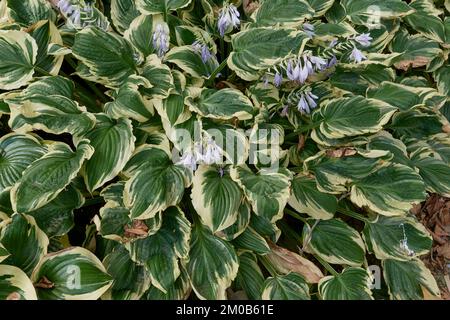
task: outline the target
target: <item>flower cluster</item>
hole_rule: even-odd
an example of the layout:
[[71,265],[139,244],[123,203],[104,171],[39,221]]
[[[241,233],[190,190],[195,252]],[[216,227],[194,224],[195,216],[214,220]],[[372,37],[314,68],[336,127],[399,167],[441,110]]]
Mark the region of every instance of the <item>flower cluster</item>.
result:
[[216,56],[210,51],[209,46],[197,40],[192,45],[192,46],[197,53],[200,54],[202,61],[202,62],[206,64],[209,60],[213,59]]
[[240,14],[236,7],[234,5],[230,4],[225,6],[220,10],[219,14],[218,23],[218,29],[221,36],[223,37],[228,30],[231,29],[238,28],[240,24]]
[[[203,139],[203,141],[196,141],[191,147],[184,151],[182,157],[178,163],[183,165],[188,168],[192,169],[194,172],[197,168],[197,164],[202,163],[207,165],[218,164],[223,160],[223,153],[222,149],[218,146],[214,139],[208,137],[207,139]],[[205,141],[205,143],[202,142]]]
[[170,41],[170,31],[168,26],[167,23],[163,22],[162,23],[158,23],[155,28],[155,30],[153,34],[153,46],[157,53],[158,57],[162,58],[169,49]]
[[91,3],[87,3],[84,7],[77,4],[73,4],[70,0],[61,0],[57,2],[57,6],[61,13],[66,17],[68,25],[73,28],[78,29],[87,27],[92,26],[96,26],[106,31],[109,27],[109,23],[107,19],[100,19],[100,17],[96,17],[93,5]]

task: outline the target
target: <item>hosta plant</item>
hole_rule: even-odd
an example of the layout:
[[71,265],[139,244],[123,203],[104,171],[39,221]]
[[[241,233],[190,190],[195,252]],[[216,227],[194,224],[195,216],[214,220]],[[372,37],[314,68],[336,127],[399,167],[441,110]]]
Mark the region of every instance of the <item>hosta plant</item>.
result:
[[410,211],[431,193],[450,196],[450,63],[450,2],[446,0],[235,0],[1,0],[0,5],[0,299],[305,299],[421,299],[440,295],[435,279],[419,258],[431,249],[432,236]]

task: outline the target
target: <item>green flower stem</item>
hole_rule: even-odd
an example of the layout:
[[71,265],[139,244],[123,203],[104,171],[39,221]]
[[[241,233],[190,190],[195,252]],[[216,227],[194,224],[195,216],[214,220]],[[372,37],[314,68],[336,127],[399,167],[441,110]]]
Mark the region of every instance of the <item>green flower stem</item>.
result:
[[207,81],[208,86],[209,85],[212,85],[217,75],[224,69],[227,64],[227,59],[224,59],[220,65],[216,68]]
[[270,274],[272,277],[276,277],[278,274],[278,273],[275,269],[271,263],[267,258],[268,257],[263,256],[259,256],[258,258],[259,260]]
[[39,74],[43,76],[53,76],[50,73],[43,69],[37,66],[34,66],[34,70]]
[[317,255],[314,255],[314,256],[322,265],[328,272],[334,276],[338,276],[339,275],[337,271],[327,262]]
[[315,123],[301,127],[299,130],[297,130],[290,134],[286,135],[286,139],[292,138],[297,136],[300,134],[304,133],[313,129],[317,128],[319,125],[318,123]]
[[299,215],[299,214],[289,209],[285,208],[284,211],[286,213],[292,217],[303,222],[303,223],[307,224],[307,220]]
[[338,212],[348,216],[364,222],[366,223],[370,223],[369,219],[368,219],[357,213],[350,210],[344,206],[343,205],[339,205],[338,210]]

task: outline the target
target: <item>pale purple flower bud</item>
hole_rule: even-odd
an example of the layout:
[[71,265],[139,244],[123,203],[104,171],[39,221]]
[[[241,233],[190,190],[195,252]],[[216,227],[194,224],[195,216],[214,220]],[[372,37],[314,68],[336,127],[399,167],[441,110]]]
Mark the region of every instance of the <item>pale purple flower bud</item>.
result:
[[68,0],[60,0],[57,5],[57,6],[64,15],[69,15],[73,12],[74,8]]
[[289,108],[289,105],[284,105],[282,110],[281,112],[281,116],[283,117],[287,117]]
[[362,61],[367,59],[367,58],[360,50],[355,47],[354,48],[350,56],[350,59],[357,63],[363,62]]
[[191,152],[193,151],[188,151],[184,152],[179,162],[179,164],[191,169],[193,171],[195,171],[197,168],[197,161],[195,155]]
[[361,46],[365,47],[369,47],[371,44],[371,42],[373,39],[368,32],[363,34],[359,34],[361,35],[355,37],[354,40],[360,44]]
[[222,160],[222,152],[220,148],[213,139],[209,139],[203,156],[202,159],[205,164],[209,165],[221,162]]
[[330,42],[329,47],[330,48],[334,48],[338,43],[338,39],[334,39]]
[[308,23],[304,23],[303,25],[303,29],[306,34],[307,34],[309,38],[313,38],[315,35],[315,31],[314,33],[315,28],[314,25]]
[[238,28],[240,24],[240,19],[239,21],[240,14],[236,7],[234,5],[230,4],[222,8],[219,13],[218,25],[218,29],[221,36],[223,37],[229,28]]
[[338,61],[336,57],[337,56],[333,56],[330,60],[327,65],[327,68],[331,68],[335,66],[336,64],[337,66]]
[[282,74],[277,71],[274,77],[274,84],[276,87],[280,87],[282,83],[283,79]]
[[310,114],[312,110],[316,108],[317,104],[316,100],[319,98],[310,91],[306,91],[301,94],[300,97],[297,107],[299,111],[303,114]]
[[157,24],[157,25],[153,34],[153,46],[155,49],[157,53],[158,57],[162,58],[169,49],[170,32],[168,26],[165,22]]
[[315,69],[320,71],[326,68],[328,64],[328,62],[324,59],[319,57],[313,56],[311,56],[310,59],[311,63],[314,64]]
[[211,52],[206,44],[203,44],[198,41],[197,41],[192,44],[192,45],[195,51],[201,55],[202,61],[203,63],[207,63],[210,59],[214,57],[214,56]]

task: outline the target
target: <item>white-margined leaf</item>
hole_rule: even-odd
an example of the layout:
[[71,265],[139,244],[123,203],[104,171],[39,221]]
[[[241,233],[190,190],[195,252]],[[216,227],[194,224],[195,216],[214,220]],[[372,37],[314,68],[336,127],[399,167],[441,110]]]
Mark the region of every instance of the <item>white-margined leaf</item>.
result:
[[129,27],[134,19],[140,15],[140,13],[136,7],[135,0],[111,0],[111,18],[114,25],[119,32],[123,34]]
[[405,22],[409,24],[412,29],[418,31],[427,37],[435,41],[441,42],[445,42],[445,33],[443,21],[438,17],[443,14],[442,10],[437,9],[433,1],[427,0],[414,0],[408,5],[415,10],[415,12],[405,17]]
[[264,1],[258,9],[253,13],[252,17],[256,24],[260,26],[271,26],[279,23],[279,24],[288,26],[292,25],[293,26],[301,24],[306,19],[311,19],[314,11],[310,6],[307,1],[299,0],[274,0],[270,1]]
[[9,10],[9,14],[13,20],[17,23],[22,27],[28,27],[42,20],[48,20],[54,22],[56,19],[56,15],[51,6],[49,2],[44,0],[4,0]]
[[151,88],[143,88],[142,91],[144,95],[151,99],[163,99],[168,97],[170,93],[174,86],[174,78],[169,67],[165,64],[161,63],[160,59],[155,55],[148,56],[144,65],[142,68],[141,76],[149,80],[152,86]]
[[181,273],[180,275],[172,286],[170,286],[166,293],[165,293],[154,286],[151,286],[149,290],[145,293],[141,300],[186,300],[189,296],[192,290],[189,277],[185,268],[181,267]]
[[239,261],[239,266],[238,273],[235,280],[236,284],[244,290],[247,296],[251,300],[261,300],[261,296],[263,289],[264,281],[264,277],[262,272],[258,264],[256,255],[251,252],[245,251],[240,253],[238,257]]
[[205,64],[202,60],[201,54],[190,45],[188,46],[173,47],[166,55],[164,60],[175,64],[182,70],[190,75],[194,77],[201,78],[209,78],[213,72],[219,65],[216,58],[212,56]]
[[190,4],[192,0],[137,0],[136,3],[137,7],[143,14],[152,15],[160,13],[167,13],[171,11],[184,8]]
[[248,226],[242,234],[232,241],[233,246],[237,249],[248,250],[258,254],[263,255],[269,253],[270,249],[268,244],[266,240],[254,230]]
[[369,285],[370,283],[370,276],[367,270],[362,268],[346,267],[340,274],[327,276],[320,280],[318,287],[320,296],[324,300],[373,300],[372,293]]
[[310,300],[309,288],[303,277],[296,273],[290,273],[286,275],[279,275],[274,277],[270,277],[265,281],[262,293],[262,300]]
[[14,266],[6,265],[0,265],[0,300],[37,300],[36,292],[31,281],[25,273],[20,269]]

